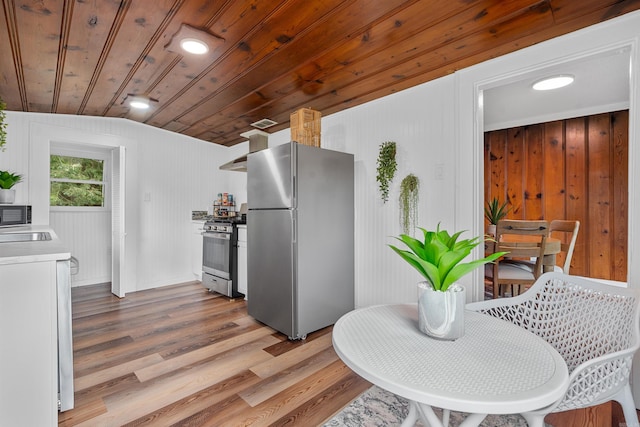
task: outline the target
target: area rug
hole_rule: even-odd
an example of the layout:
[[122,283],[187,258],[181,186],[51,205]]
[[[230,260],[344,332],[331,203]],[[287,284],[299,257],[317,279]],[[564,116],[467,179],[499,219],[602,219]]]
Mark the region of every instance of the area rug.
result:
[[[385,426],[399,426],[408,414],[409,405],[407,400],[377,387],[373,386],[356,399],[348,406],[326,423],[323,427],[335,427],[342,426],[351,427],[374,426],[378,427]],[[484,427],[527,427],[527,423],[521,415],[490,415],[479,426]],[[465,419],[466,413],[451,412],[450,419],[450,427],[456,427]],[[414,425],[424,427],[424,424],[419,421]],[[437,415],[441,416],[441,410],[434,409]]]

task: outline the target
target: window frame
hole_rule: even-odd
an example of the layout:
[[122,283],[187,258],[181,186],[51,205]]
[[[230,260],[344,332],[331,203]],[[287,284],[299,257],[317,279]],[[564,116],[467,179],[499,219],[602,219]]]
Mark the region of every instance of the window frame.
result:
[[[95,148],[63,143],[55,144],[52,142],[49,155],[49,207],[51,211],[64,212],[106,212],[111,210],[111,152],[103,148]],[[103,185],[103,206],[54,206],[50,204],[51,182],[72,182]],[[98,160],[103,161],[103,181],[87,181],[68,179],[51,178],[50,161],[52,155]]]

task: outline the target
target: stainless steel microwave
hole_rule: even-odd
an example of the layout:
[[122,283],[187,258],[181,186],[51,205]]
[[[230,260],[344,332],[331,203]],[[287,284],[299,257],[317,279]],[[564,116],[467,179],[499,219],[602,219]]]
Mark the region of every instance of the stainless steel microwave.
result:
[[31,224],[32,212],[30,205],[12,205],[0,204],[0,226],[11,226],[27,224]]

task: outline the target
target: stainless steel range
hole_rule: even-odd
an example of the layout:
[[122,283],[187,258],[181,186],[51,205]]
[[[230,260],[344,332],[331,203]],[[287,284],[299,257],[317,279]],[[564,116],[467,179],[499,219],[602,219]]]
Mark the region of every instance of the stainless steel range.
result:
[[203,227],[203,267],[202,284],[212,292],[216,292],[232,298],[244,297],[244,294],[238,292],[237,287],[237,238],[238,234],[237,225],[247,223],[239,217],[232,218],[222,218],[206,221]]

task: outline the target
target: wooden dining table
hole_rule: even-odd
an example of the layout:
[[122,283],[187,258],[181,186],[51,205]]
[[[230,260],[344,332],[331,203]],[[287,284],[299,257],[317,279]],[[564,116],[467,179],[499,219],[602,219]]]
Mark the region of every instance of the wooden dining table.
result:
[[[556,256],[561,250],[561,240],[557,238],[547,237],[545,245],[543,261],[543,272],[549,272],[553,271],[556,264]],[[503,235],[503,241],[511,243],[518,247],[525,247],[535,245],[539,240],[539,236],[515,235]],[[495,250],[495,241],[485,240],[485,254],[492,254]]]

